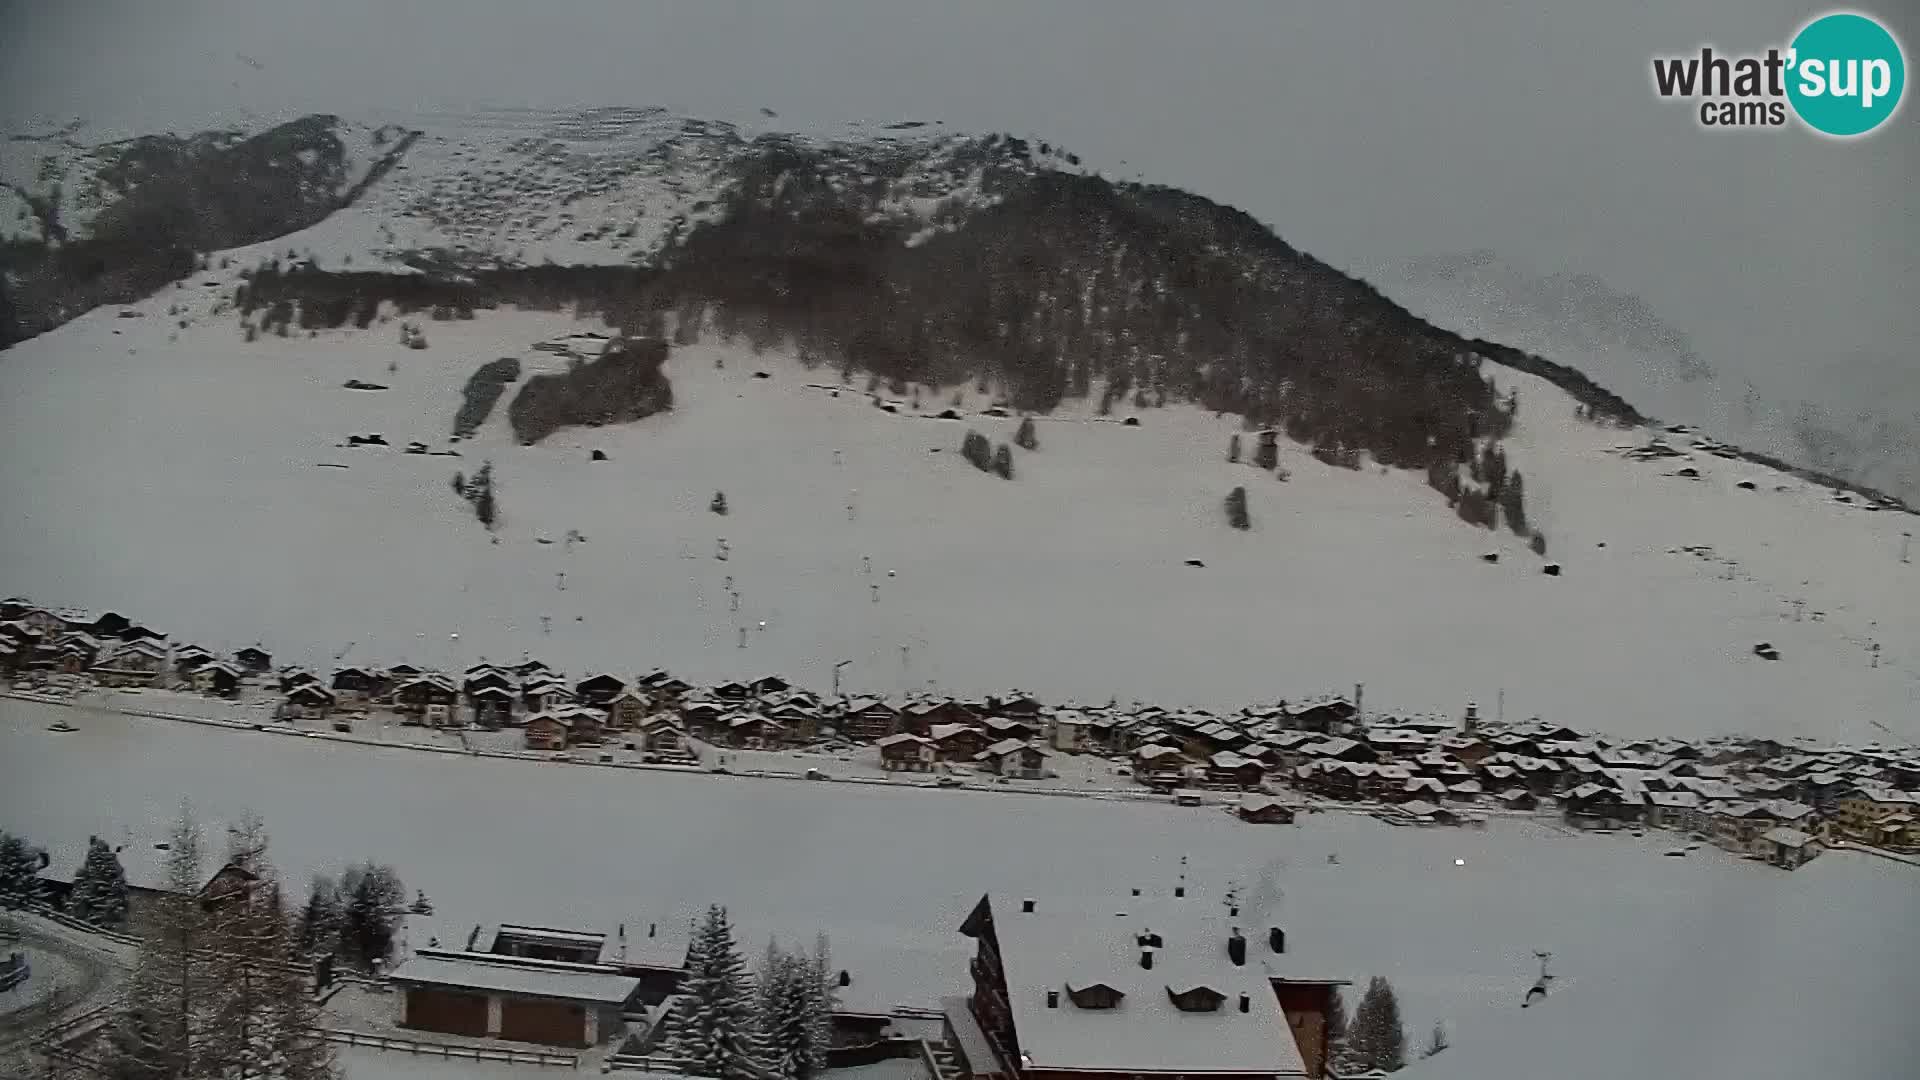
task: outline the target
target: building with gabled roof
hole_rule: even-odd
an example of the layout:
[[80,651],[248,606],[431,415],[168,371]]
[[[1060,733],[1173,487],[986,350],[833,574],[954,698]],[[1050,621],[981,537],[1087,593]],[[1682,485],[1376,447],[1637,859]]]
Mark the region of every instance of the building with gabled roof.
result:
[[984,896],[960,929],[976,941],[972,994],[947,1008],[946,1023],[972,1074],[984,1080],[1123,1080],[1183,1076],[1233,1080],[1273,1080],[1324,1075],[1325,1014],[1337,980],[1299,977],[1287,955],[1285,929],[1196,898],[1135,898],[1098,913],[1048,911],[1031,899],[1003,906]]

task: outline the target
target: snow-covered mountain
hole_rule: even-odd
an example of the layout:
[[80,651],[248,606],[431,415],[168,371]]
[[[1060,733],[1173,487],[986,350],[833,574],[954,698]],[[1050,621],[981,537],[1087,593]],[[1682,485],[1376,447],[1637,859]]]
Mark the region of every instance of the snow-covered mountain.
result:
[[1795,370],[1776,374],[1764,387],[1717,372],[1697,354],[1687,333],[1640,298],[1616,291],[1591,275],[1534,273],[1487,249],[1413,260],[1383,286],[1416,315],[1469,336],[1491,339],[1565,363],[1589,375],[1651,414],[1705,428],[1717,437],[1914,501],[1920,499],[1920,392],[1912,375],[1912,357],[1858,353],[1809,358]]
[[[379,136],[389,153],[327,197],[342,205],[295,232],[207,253],[198,272],[142,301],[95,310],[0,354],[0,427],[18,447],[1,470],[0,585],[49,602],[111,606],[213,646],[264,641],[284,658],[324,662],[352,641],[356,656],[442,665],[532,652],[572,670],[666,667],[695,680],[777,671],[823,689],[836,662],[854,690],[983,692],[1017,686],[1049,696],[1231,705],[1365,685],[1369,707],[1456,710],[1469,701],[1603,731],[1913,738],[1920,681],[1920,581],[1901,551],[1912,517],[1703,441],[1642,426],[1632,408],[1576,372],[1510,347],[1438,331],[1233,211],[1176,191],[1107,183],[1052,146],[911,130],[807,141],[631,109],[453,118]],[[605,422],[605,382],[579,410],[528,430],[514,415],[535,380],[559,402],[604,346],[589,334],[672,335],[661,393]],[[957,453],[968,429],[1010,444],[1023,407],[1037,414],[1038,450],[1012,449],[1013,480],[976,470]],[[468,439],[450,439],[476,370],[509,357],[510,382]],[[500,520],[487,531],[452,482],[491,462]],[[1526,480],[1522,527],[1481,466],[1491,447]],[[1250,420],[1278,428],[1277,467],[1259,468]],[[1253,527],[1229,529],[1222,502],[1244,486]]]
[[136,299],[194,269],[199,253],[261,241],[312,225],[359,196],[401,158],[416,135],[404,128],[353,123],[317,114],[257,132],[219,130],[186,136],[156,135],[113,141],[91,141],[77,124],[50,133],[16,134],[0,144],[0,345],[43,331],[95,305]]

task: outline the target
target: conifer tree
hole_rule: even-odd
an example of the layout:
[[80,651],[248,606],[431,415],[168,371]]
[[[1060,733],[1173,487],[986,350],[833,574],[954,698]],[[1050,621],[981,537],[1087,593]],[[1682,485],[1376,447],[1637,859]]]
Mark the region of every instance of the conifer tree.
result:
[[722,1080],[761,1080],[767,1072],[759,1059],[754,1003],[724,908],[713,904],[696,931],[688,952],[687,973],[681,987],[682,1001],[674,1017],[671,1035],[673,1052],[687,1073]]
[[1236,486],[1225,499],[1225,508],[1229,523],[1234,529],[1245,530],[1250,528],[1250,519],[1247,507],[1246,491],[1244,487]]
[[333,954],[340,950],[343,914],[338,885],[330,876],[316,874],[311,881],[308,899],[298,919],[296,928],[298,945],[309,956]]
[[68,900],[68,911],[76,917],[99,926],[115,926],[124,922],[127,914],[127,891],[124,870],[115,852],[104,840],[96,836],[89,838],[88,853],[72,884]]
[[23,907],[40,896],[39,874],[41,867],[41,852],[21,837],[0,831],[0,905],[10,908]]
[[385,961],[391,953],[395,930],[406,903],[404,887],[391,867],[368,862],[348,869],[341,877],[340,888],[342,950],[348,958],[370,969],[375,961]]
[[1030,451],[1038,449],[1038,441],[1034,423],[1032,417],[1025,417],[1022,421],[1016,433],[1014,441],[1016,445]]
[[1377,1070],[1387,1072],[1397,1071],[1406,1064],[1406,1037],[1396,996],[1390,984],[1384,977],[1375,976],[1370,979],[1368,987],[1354,1015],[1347,1041],[1346,1054],[1346,1071]]
[[1003,479],[1013,479],[1013,469],[1012,458],[1009,446],[1003,443],[999,445],[994,455],[992,465],[993,471]]
[[1231,463],[1239,463],[1241,459],[1241,438],[1238,432],[1230,435],[1227,460]]

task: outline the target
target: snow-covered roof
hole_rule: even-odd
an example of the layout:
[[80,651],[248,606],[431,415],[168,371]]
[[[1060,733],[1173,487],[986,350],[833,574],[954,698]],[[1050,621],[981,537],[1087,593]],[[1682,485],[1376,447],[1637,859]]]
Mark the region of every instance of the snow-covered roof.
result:
[[1814,841],[1815,837],[1804,831],[1785,826],[1779,826],[1764,832],[1761,838],[1770,842],[1790,847],[1802,847]]
[[613,1005],[624,1004],[639,987],[640,979],[586,966],[473,953],[421,949],[393,968],[390,978],[397,983],[440,986]]
[[[1018,1041],[1029,1069],[1140,1073],[1304,1075],[1305,1069],[1258,952],[1267,946],[1251,926],[1245,928],[1249,963],[1236,967],[1227,956],[1230,927],[1223,919],[1169,907],[1127,917],[1025,912],[1015,907],[995,913],[994,925]],[[1174,1006],[1169,993],[1203,986],[1225,997],[1216,1012],[1185,1012]],[[1104,982],[1122,995],[1111,1010],[1076,1007],[1066,988],[1082,988]],[[1152,970],[1141,967],[1138,934],[1158,934]],[[1249,1012],[1238,1011],[1241,995],[1247,998]],[[1047,1003],[1050,990],[1058,994],[1052,1007]]]

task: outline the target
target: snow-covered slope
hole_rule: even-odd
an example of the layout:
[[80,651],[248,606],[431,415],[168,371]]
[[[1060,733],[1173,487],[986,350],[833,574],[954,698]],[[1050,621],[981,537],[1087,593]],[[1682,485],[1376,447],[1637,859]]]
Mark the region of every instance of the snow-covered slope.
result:
[[[49,239],[38,223],[19,213],[30,197],[51,209],[58,231],[68,240],[86,239],[96,218],[153,175],[154,165],[173,157],[185,157],[232,148],[259,132],[211,131],[184,138],[165,136],[105,140],[94,137],[84,125],[75,124],[47,134],[13,134],[0,141],[0,238]],[[324,180],[334,198],[343,198],[361,186],[406,131],[396,126],[367,124],[324,116],[307,126],[326,131],[339,146],[339,169],[325,168]],[[319,148],[298,149],[298,165],[311,169],[322,165]]]
[[[786,138],[725,123],[683,118],[658,108],[607,107],[594,109],[408,113],[399,118],[422,133],[404,161],[353,206],[293,239],[292,246],[325,268],[418,267],[451,262],[460,265],[580,265],[646,263],[669,241],[720,212],[720,198],[733,179],[728,169],[748,153],[756,138]],[[953,152],[971,140],[916,131],[908,133],[847,132],[847,142],[809,141],[809,145],[843,145],[850,156],[886,155],[889,147],[906,148],[916,162],[880,200],[880,213],[931,220],[944,205],[977,205],[987,201],[971,186],[966,168],[952,163]],[[1066,159],[1037,154],[1036,164],[1064,168]]]
[[[667,366],[676,408],[627,427],[562,432],[531,448],[512,443],[501,404],[458,459],[338,445],[355,432],[444,447],[463,381],[483,361],[517,355],[528,374],[565,364],[533,344],[583,327],[563,314],[506,312],[426,325],[429,350],[402,349],[396,325],[245,342],[207,279],[156,296],[135,320],[101,309],[0,356],[0,426],[13,446],[0,471],[0,583],[45,601],[115,607],[187,638],[227,647],[263,640],[282,657],[322,662],[352,641],[358,657],[440,664],[533,652],[570,669],[668,667],[694,680],[775,671],[823,689],[839,660],[849,689],[987,691],[1014,685],[1049,696],[1228,705],[1365,685],[1368,707],[1458,710],[1468,700],[1603,731],[1643,734],[1741,732],[1866,740],[1920,735],[1920,570],[1899,560],[1911,516],[1838,502],[1829,491],[1715,455],[1636,461],[1618,452],[1650,436],[1581,422],[1557,388],[1517,375],[1521,424],[1509,444],[1563,576],[1549,577],[1517,537],[1465,527],[1413,473],[1331,469],[1286,444],[1287,482],[1225,460],[1234,421],[1180,406],[1144,411],[1136,428],[1070,410],[1039,421],[1039,451],[1016,451],[1013,482],[975,471],[956,453],[967,427],[1010,442],[1016,420],[976,415],[984,396],[967,392],[961,422],[887,411],[788,358],[705,344],[675,351]],[[492,460],[503,524],[489,536],[450,484]],[[1253,530],[1227,529],[1221,499],[1248,484]],[[727,517],[706,509],[716,490],[727,493]],[[1752,655],[1761,640],[1781,650],[1776,663]],[[377,392],[342,389],[350,378],[391,387]]]

